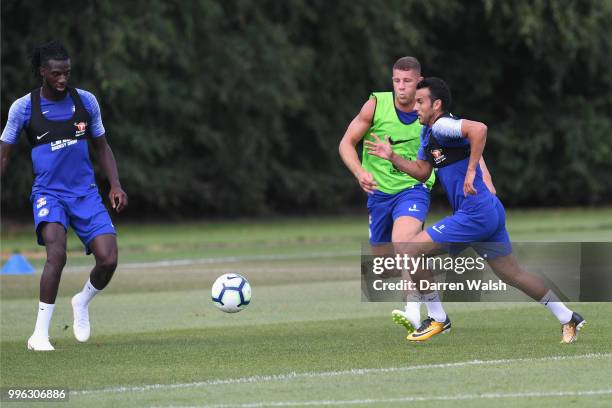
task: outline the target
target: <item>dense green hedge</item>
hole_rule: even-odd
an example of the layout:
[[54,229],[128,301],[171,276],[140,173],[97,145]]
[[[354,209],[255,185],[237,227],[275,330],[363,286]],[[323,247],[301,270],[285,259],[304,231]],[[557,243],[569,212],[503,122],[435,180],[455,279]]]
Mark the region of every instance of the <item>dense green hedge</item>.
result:
[[[108,137],[117,157],[124,187],[130,195],[133,215],[152,214],[204,215],[331,210],[359,204],[364,200],[356,184],[339,160],[336,147],[347,125],[371,91],[390,88],[390,65],[399,57],[412,54],[421,60],[425,74],[446,78],[453,90],[456,114],[488,123],[489,139],[485,156],[504,202],[514,205],[600,204],[612,200],[612,35],[612,1],[507,1],[325,0],[196,1],[162,0],[56,2],[2,0],[2,119],[4,124],[10,103],[39,84],[30,72],[28,56],[32,46],[56,38],[65,42],[73,57],[73,85],[95,92],[100,102]],[[2,185],[3,215],[22,213],[32,181],[26,143],[20,145]]]

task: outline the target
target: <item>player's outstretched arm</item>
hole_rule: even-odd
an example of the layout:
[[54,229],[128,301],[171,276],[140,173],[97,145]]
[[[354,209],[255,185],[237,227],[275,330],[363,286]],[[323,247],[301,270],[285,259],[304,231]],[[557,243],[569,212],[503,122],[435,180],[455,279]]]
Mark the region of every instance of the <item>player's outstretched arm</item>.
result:
[[399,170],[422,182],[426,182],[430,176],[433,168],[429,162],[424,160],[416,160],[414,161],[408,160],[394,153],[389,142],[389,136],[386,135],[382,141],[375,133],[371,134],[375,141],[365,141],[369,154],[388,160]]
[[12,145],[4,142],[0,140],[0,178],[4,175],[6,167],[7,167],[10,159],[11,149],[12,151]]
[[92,144],[102,168],[110,184],[111,188],[109,194],[109,199],[113,208],[118,212],[120,212],[128,206],[128,199],[127,195],[123,190],[120,183],[115,157],[106,139],[105,135],[98,137],[92,138]]
[[480,162],[486,141],[487,133],[487,126],[483,123],[464,119],[461,122],[461,133],[469,140],[471,151],[463,189],[465,196],[469,194],[474,195],[478,192],[473,185],[476,169]]
[[365,103],[357,116],[350,123],[339,145],[339,153],[344,163],[358,181],[361,187],[366,193],[370,193],[376,190],[376,183],[372,175],[363,168],[359,159],[356,149],[357,144],[362,140],[364,136],[371,126],[376,106],[376,99],[372,98]]

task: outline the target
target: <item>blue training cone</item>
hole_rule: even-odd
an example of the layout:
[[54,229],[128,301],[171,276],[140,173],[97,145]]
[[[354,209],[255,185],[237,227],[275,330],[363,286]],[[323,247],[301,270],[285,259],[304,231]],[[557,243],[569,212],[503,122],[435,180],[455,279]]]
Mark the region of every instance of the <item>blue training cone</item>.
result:
[[15,275],[32,274],[34,273],[34,269],[24,256],[18,253],[14,253],[3,266],[0,272],[2,274]]

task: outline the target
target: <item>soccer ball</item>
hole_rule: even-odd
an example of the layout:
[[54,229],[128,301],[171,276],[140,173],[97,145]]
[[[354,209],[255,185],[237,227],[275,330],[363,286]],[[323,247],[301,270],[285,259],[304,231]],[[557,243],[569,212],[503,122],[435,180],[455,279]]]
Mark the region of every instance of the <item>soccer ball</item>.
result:
[[250,302],[251,298],[251,287],[247,279],[240,275],[233,273],[221,275],[215,282],[212,287],[212,299],[214,304],[221,310],[228,313],[236,313],[246,308]]

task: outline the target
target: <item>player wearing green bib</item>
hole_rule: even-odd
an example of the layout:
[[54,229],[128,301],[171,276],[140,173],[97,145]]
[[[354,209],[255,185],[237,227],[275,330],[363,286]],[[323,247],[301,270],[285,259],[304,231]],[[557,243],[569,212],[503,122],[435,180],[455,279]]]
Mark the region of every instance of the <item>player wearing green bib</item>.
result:
[[[419,140],[422,127],[411,112],[404,112],[396,108],[394,92],[373,92],[370,97],[376,100],[375,111],[371,126],[364,136],[364,140],[373,140],[372,133],[389,135],[395,153],[409,160],[416,157],[418,147],[415,142]],[[426,183],[422,183],[395,168],[389,161],[382,160],[378,157],[367,154],[364,143],[362,158],[362,165],[365,170],[373,174],[377,185],[377,189],[387,194],[396,194],[420,184],[430,190],[435,182],[434,172]]]
[[[369,154],[364,150],[361,163],[355,147],[363,140],[373,140],[371,134],[388,135],[395,153],[409,160],[416,158],[420,141],[421,126],[414,108],[415,103],[416,85],[422,79],[420,63],[414,57],[403,57],[395,62],[392,72],[393,92],[375,92],[363,106],[360,112],[350,123],[339,145],[339,152],[342,160],[355,177],[364,191],[368,194],[369,234],[374,254],[378,253],[376,244],[408,242],[421,231],[429,209],[430,190],[434,182],[434,174],[424,184],[397,169],[389,162]],[[420,303],[416,297],[407,303],[405,311],[393,311],[394,320],[404,326],[410,332],[420,325]]]

